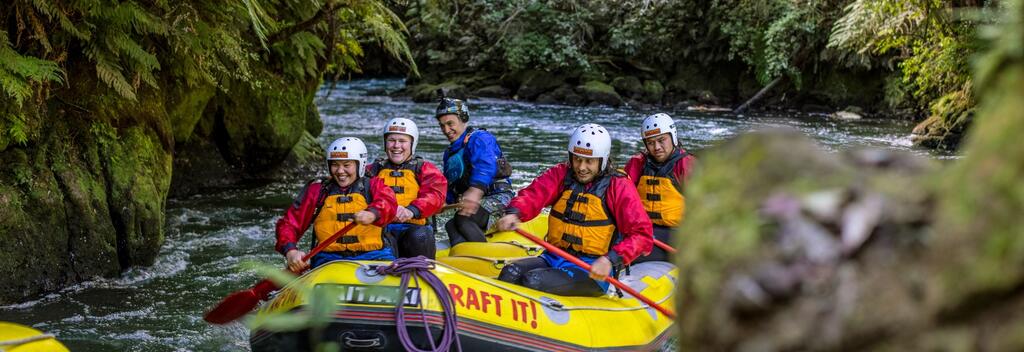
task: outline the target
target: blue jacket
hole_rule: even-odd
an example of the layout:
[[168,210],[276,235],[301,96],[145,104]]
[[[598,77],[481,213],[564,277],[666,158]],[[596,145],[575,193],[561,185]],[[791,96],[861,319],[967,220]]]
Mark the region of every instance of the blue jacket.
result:
[[470,187],[478,188],[485,191],[485,194],[491,194],[498,190],[494,186],[500,183],[509,184],[508,179],[494,179],[497,169],[497,160],[504,155],[495,137],[489,132],[483,129],[476,129],[469,127],[462,135],[448,146],[444,153],[443,162],[443,170],[448,182],[447,203],[453,203],[457,201],[458,197]]

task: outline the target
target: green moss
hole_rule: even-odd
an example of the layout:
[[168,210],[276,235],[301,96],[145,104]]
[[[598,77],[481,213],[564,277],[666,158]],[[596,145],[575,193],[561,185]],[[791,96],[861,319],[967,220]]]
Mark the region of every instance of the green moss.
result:
[[605,83],[597,81],[588,81],[583,85],[578,87],[578,89],[584,97],[589,100],[600,104],[617,106],[622,104],[622,97],[617,93],[613,87]]
[[179,143],[187,142],[192,135],[197,124],[203,115],[203,112],[209,102],[214,96],[216,92],[216,88],[212,85],[201,85],[196,87],[180,86],[173,86],[175,93],[168,96],[169,100],[167,105],[169,106],[168,112],[169,122],[173,127],[174,140]]
[[761,133],[744,136],[702,153],[700,168],[687,186],[686,194],[688,206],[686,219],[675,235],[676,247],[682,252],[677,257],[677,264],[681,269],[678,305],[681,312],[678,322],[683,349],[700,347],[702,336],[708,333],[708,323],[713,321],[714,308],[721,298],[721,291],[729,274],[762,256],[762,243],[772,238],[762,233],[765,222],[759,215],[758,210],[764,200],[776,192],[784,191],[799,195],[815,190],[834,188],[850,183],[854,169],[833,159],[802,134],[791,132],[787,133]]
[[1024,65],[1020,64],[1002,72],[989,89],[984,90],[985,99],[979,111],[979,122],[970,133],[965,149],[966,158],[942,175],[942,189],[953,190],[942,198],[938,228],[946,232],[937,245],[934,263],[942,280],[933,290],[941,298],[937,304],[945,311],[957,311],[977,305],[994,295],[998,296],[1020,287],[1024,282],[1024,239],[1021,235],[1024,223],[1020,210],[1024,208],[1024,145],[1019,142],[1020,134],[1024,129]]
[[280,163],[284,159],[307,130],[307,117],[310,111],[317,86],[316,81],[298,82],[268,78],[271,89],[255,89],[246,84],[240,84],[233,87],[228,94],[220,94],[215,102],[221,112],[218,118],[223,129],[221,134],[214,137],[219,139],[229,162],[245,170],[252,172],[267,171]]
[[656,103],[661,101],[664,95],[665,89],[663,85],[659,81],[653,80],[648,80],[643,82],[644,101],[651,103]]

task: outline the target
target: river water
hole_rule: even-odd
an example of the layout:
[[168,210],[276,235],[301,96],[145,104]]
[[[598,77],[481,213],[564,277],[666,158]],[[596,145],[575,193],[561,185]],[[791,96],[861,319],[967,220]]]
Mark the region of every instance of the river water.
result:
[[[296,180],[209,191],[183,199],[168,199],[166,241],[153,267],[131,269],[118,278],[91,281],[18,304],[0,307],[0,321],[14,321],[54,334],[74,351],[227,351],[248,350],[248,329],[242,324],[212,327],[201,319],[202,312],[230,292],[248,287],[259,279],[239,267],[242,262],[260,262],[280,267],[284,260],[273,250],[274,223],[304,182]],[[628,108],[594,107],[571,107],[486,99],[471,101],[471,124],[494,132],[516,169],[513,178],[516,188],[521,187],[546,167],[563,160],[568,133],[582,123],[599,123],[611,132],[619,165],[640,148],[638,131],[641,118],[657,111],[639,111]],[[793,115],[758,115],[739,117],[728,114],[667,111],[675,118],[682,144],[699,157],[701,150],[723,140],[749,130],[773,126],[792,126],[815,138],[830,150],[842,150],[860,145],[905,150],[933,157],[948,157],[912,147],[908,136],[913,124],[906,121],[868,119],[853,121],[832,120],[821,116]],[[386,119],[393,117],[408,117],[420,126],[419,154],[437,163],[447,143],[432,116],[434,104],[416,104],[405,98],[389,98],[388,93],[402,88],[402,80],[386,80],[362,80],[339,85],[333,90],[322,89],[318,101],[325,129],[319,138],[323,146],[339,136],[356,136],[368,143],[371,156],[380,156],[382,139],[378,134]]]

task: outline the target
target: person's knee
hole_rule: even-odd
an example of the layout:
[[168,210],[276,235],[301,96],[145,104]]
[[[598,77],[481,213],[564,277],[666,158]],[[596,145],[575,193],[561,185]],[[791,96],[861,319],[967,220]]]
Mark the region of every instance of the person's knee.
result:
[[434,260],[436,253],[436,241],[433,232],[428,226],[421,226],[408,232],[405,239],[405,245],[407,250],[412,256],[421,255]]
[[533,270],[524,274],[522,278],[523,286],[536,290],[545,291],[545,280],[544,278],[548,275],[544,275],[544,270],[537,269],[539,270]]
[[497,278],[501,281],[513,283],[519,283],[522,277],[524,269],[522,266],[516,263],[512,263],[503,267]]

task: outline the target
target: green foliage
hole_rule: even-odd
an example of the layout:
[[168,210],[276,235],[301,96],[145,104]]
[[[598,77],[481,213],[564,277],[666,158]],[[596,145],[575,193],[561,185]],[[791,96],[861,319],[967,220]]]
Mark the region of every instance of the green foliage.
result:
[[470,69],[486,67],[507,67],[515,70],[536,69],[551,71],[561,69],[588,69],[590,63],[587,56],[592,30],[593,12],[588,3],[575,1],[531,0],[501,1],[496,0],[464,1],[455,0],[443,4],[428,2],[416,2],[405,11],[408,26],[417,32],[418,36],[434,45],[429,46],[443,50],[426,50],[422,54],[430,65],[448,66]]
[[969,71],[968,59],[980,49],[973,38],[974,23],[960,20],[950,2],[938,0],[857,0],[846,7],[844,16],[839,19],[830,36],[828,47],[851,63],[870,67],[876,65],[895,66],[901,71],[904,82],[919,106],[926,106],[943,95],[956,91],[968,89]]
[[[97,80],[128,101],[136,101],[143,86],[158,90],[162,82],[182,82],[189,86],[214,85],[225,87],[227,82],[240,82],[259,87],[263,76],[252,71],[257,61],[273,72],[282,72],[285,78],[299,80],[318,79],[326,69],[336,73],[358,71],[364,43],[375,42],[416,70],[405,37],[405,27],[396,15],[387,8],[382,0],[329,0],[325,2],[297,0],[253,0],[231,1],[189,0],[180,1],[30,0],[15,0],[0,9],[1,27],[14,32],[0,31],[0,86],[5,94],[0,99],[10,99],[18,107],[35,93],[41,98],[35,103],[42,104],[52,83],[78,84],[79,79],[90,82],[82,68],[88,67]],[[26,130],[28,116],[6,108],[0,126],[3,137],[24,144],[32,132]],[[65,82],[61,68],[72,70],[77,77],[71,77]]]

